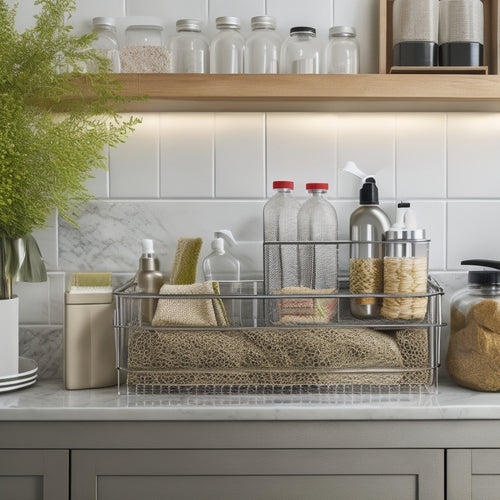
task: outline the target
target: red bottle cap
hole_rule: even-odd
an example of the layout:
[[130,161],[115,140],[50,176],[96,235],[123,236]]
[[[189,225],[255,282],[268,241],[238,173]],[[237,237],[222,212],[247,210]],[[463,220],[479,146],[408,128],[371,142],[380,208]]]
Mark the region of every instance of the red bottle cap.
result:
[[306,190],[328,190],[329,186],[329,184],[327,183],[307,183],[306,186]]
[[294,189],[294,182],[292,181],[274,181],[273,184],[273,189],[283,188]]

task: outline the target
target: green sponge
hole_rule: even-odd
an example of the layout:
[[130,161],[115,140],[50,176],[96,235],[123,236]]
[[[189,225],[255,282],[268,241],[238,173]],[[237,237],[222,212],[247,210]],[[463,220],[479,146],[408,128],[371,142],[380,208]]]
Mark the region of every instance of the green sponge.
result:
[[202,238],[183,238],[179,238],[170,280],[170,284],[179,285],[192,284],[196,282],[196,276],[198,260],[202,245]]
[[72,276],[71,286],[101,287],[110,287],[112,283],[112,272],[75,272]]

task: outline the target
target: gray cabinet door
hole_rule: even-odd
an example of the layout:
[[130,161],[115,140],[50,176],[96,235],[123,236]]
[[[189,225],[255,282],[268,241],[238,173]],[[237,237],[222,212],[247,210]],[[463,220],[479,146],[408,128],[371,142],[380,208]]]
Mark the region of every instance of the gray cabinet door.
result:
[[459,450],[447,450],[447,500],[498,500],[500,497],[500,449],[461,449]]
[[294,449],[286,450],[86,450],[72,451],[72,500],[165,500],[223,500],[227,499],[250,500],[321,500],[326,499],[345,500],[385,500],[444,499],[444,450],[324,450]]
[[69,452],[65,450],[0,450],[0,499],[5,500],[68,500],[69,490]]

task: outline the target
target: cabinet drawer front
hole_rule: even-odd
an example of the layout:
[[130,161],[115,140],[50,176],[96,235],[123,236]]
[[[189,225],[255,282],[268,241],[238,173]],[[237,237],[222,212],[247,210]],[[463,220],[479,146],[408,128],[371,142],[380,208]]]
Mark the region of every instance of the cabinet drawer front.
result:
[[311,500],[334,499],[401,500],[423,498],[443,499],[444,495],[444,456],[441,450],[287,450],[85,450],[72,452],[72,496],[73,500],[148,499],[164,498],[209,500],[232,499],[306,499]]
[[67,500],[69,488],[69,452],[64,450],[0,450],[0,499],[33,500]]

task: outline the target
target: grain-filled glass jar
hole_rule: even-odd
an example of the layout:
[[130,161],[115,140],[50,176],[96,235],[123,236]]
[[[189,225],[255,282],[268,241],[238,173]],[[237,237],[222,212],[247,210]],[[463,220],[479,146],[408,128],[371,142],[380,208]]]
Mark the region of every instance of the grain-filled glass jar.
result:
[[447,369],[451,377],[457,384],[480,391],[500,391],[500,262],[487,260],[465,260],[460,263],[466,265],[475,265],[490,268],[489,270],[473,270],[468,272],[468,286],[454,294],[450,303],[450,336],[446,364]]
[[125,42],[124,46],[120,51],[121,69],[122,73],[168,73],[171,69],[171,58],[169,53],[163,43],[163,28],[161,19],[152,17],[134,19],[133,23],[127,26],[125,33]]

